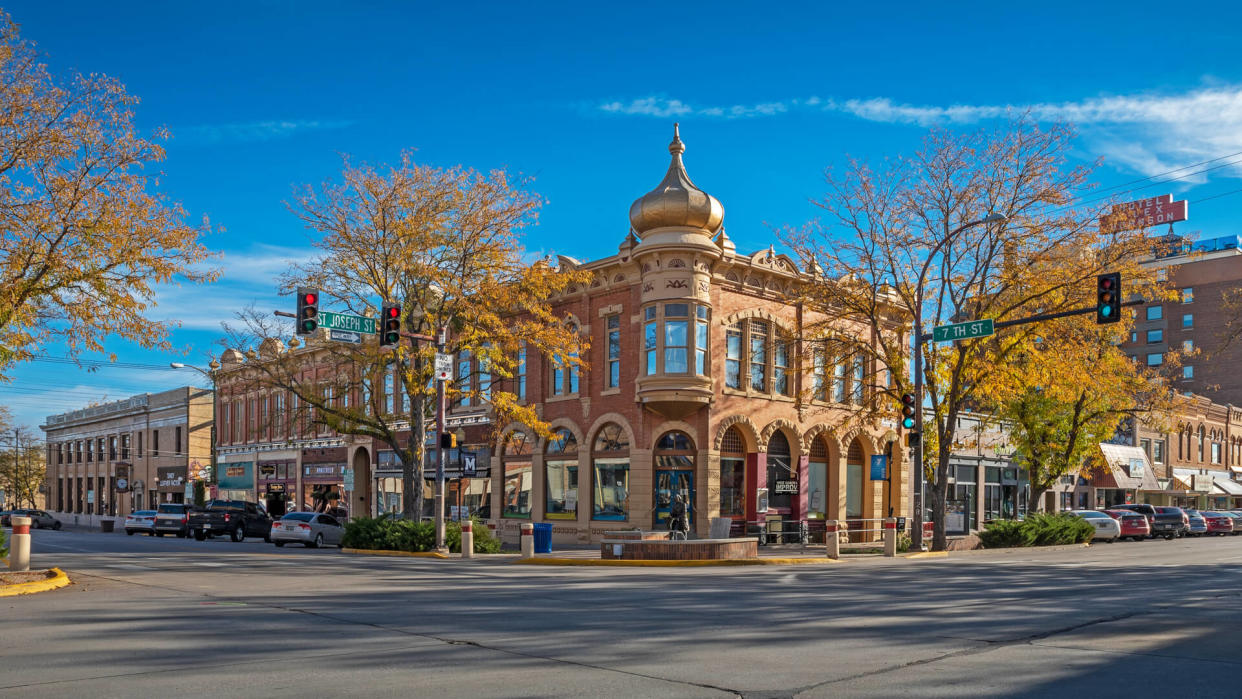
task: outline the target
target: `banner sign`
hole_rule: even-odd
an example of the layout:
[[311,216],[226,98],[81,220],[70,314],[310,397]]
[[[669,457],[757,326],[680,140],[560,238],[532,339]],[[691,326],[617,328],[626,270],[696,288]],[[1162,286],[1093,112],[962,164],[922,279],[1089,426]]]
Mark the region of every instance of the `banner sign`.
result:
[[887,480],[887,455],[871,455],[871,466],[870,479],[874,481],[882,481]]
[[1114,205],[1111,212],[1100,218],[1100,228],[1102,232],[1111,233],[1168,223],[1184,221],[1188,219],[1188,200],[1173,201],[1171,193],[1155,197]]

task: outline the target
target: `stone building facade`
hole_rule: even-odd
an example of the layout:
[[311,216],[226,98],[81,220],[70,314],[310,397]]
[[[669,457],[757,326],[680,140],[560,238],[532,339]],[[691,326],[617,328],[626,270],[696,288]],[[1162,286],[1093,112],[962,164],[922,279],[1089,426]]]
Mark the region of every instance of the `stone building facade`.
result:
[[184,387],[153,394],[141,394],[125,399],[47,417],[42,426],[47,446],[48,480],[48,509],[69,523],[93,524],[102,516],[123,516],[138,509],[152,509],[160,503],[185,501],[186,487],[199,471],[211,468],[214,405],[212,390]]

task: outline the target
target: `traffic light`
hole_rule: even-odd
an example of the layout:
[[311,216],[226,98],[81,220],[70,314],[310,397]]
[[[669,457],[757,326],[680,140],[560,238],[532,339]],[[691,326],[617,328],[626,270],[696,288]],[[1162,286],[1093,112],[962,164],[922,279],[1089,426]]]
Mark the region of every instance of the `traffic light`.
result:
[[1096,323],[1101,324],[1119,322],[1121,314],[1121,273],[1109,273],[1098,275],[1097,286]]
[[913,429],[915,425],[916,397],[911,393],[906,393],[901,396],[902,409],[901,407],[902,419],[902,427],[906,429]]
[[456,448],[457,444],[457,438],[455,433],[445,432],[440,435],[440,447],[446,449]]
[[300,335],[307,335],[312,334],[318,329],[318,314],[319,294],[318,290],[300,287],[297,291],[297,325],[296,332]]
[[908,432],[907,439],[907,447],[914,448],[920,446],[921,442],[921,432]]
[[397,346],[400,342],[401,308],[399,304],[387,303],[382,306],[381,313],[380,347]]

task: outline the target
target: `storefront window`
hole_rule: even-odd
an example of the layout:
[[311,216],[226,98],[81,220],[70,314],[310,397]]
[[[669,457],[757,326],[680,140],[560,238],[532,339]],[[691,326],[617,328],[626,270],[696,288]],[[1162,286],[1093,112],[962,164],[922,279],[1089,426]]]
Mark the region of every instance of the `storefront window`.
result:
[[807,487],[808,499],[808,518],[826,518],[827,504],[827,449],[823,440],[817,438],[811,445]]
[[531,511],[532,474],[531,449],[527,434],[522,431],[516,431],[510,434],[505,444],[502,460],[504,464],[504,488],[503,517],[529,518]]
[[620,426],[614,423],[608,423],[599,430],[592,447],[592,473],[593,501],[592,520],[623,521],[629,517],[629,445],[628,438]]
[[547,491],[545,517],[549,519],[576,519],[578,503],[578,447],[575,436],[568,429],[559,429],[549,438],[545,454],[545,477]]

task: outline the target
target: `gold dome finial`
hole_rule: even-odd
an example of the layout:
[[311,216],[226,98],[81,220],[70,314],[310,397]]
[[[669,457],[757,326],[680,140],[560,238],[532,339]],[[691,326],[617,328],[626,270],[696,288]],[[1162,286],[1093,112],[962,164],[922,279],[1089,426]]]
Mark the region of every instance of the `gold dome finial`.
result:
[[674,125],[674,136],[673,140],[669,145],[669,150],[672,155],[678,156],[685,152],[685,147],[679,136],[679,124],[675,122]]
[[650,230],[667,227],[684,227],[700,229],[710,236],[720,228],[724,212],[719,201],[694,185],[687,174],[681,157],[686,149],[679,135],[679,124],[674,123],[674,140],[669,145],[671,160],[665,177],[657,187],[633,203],[630,212],[631,225],[641,238]]

